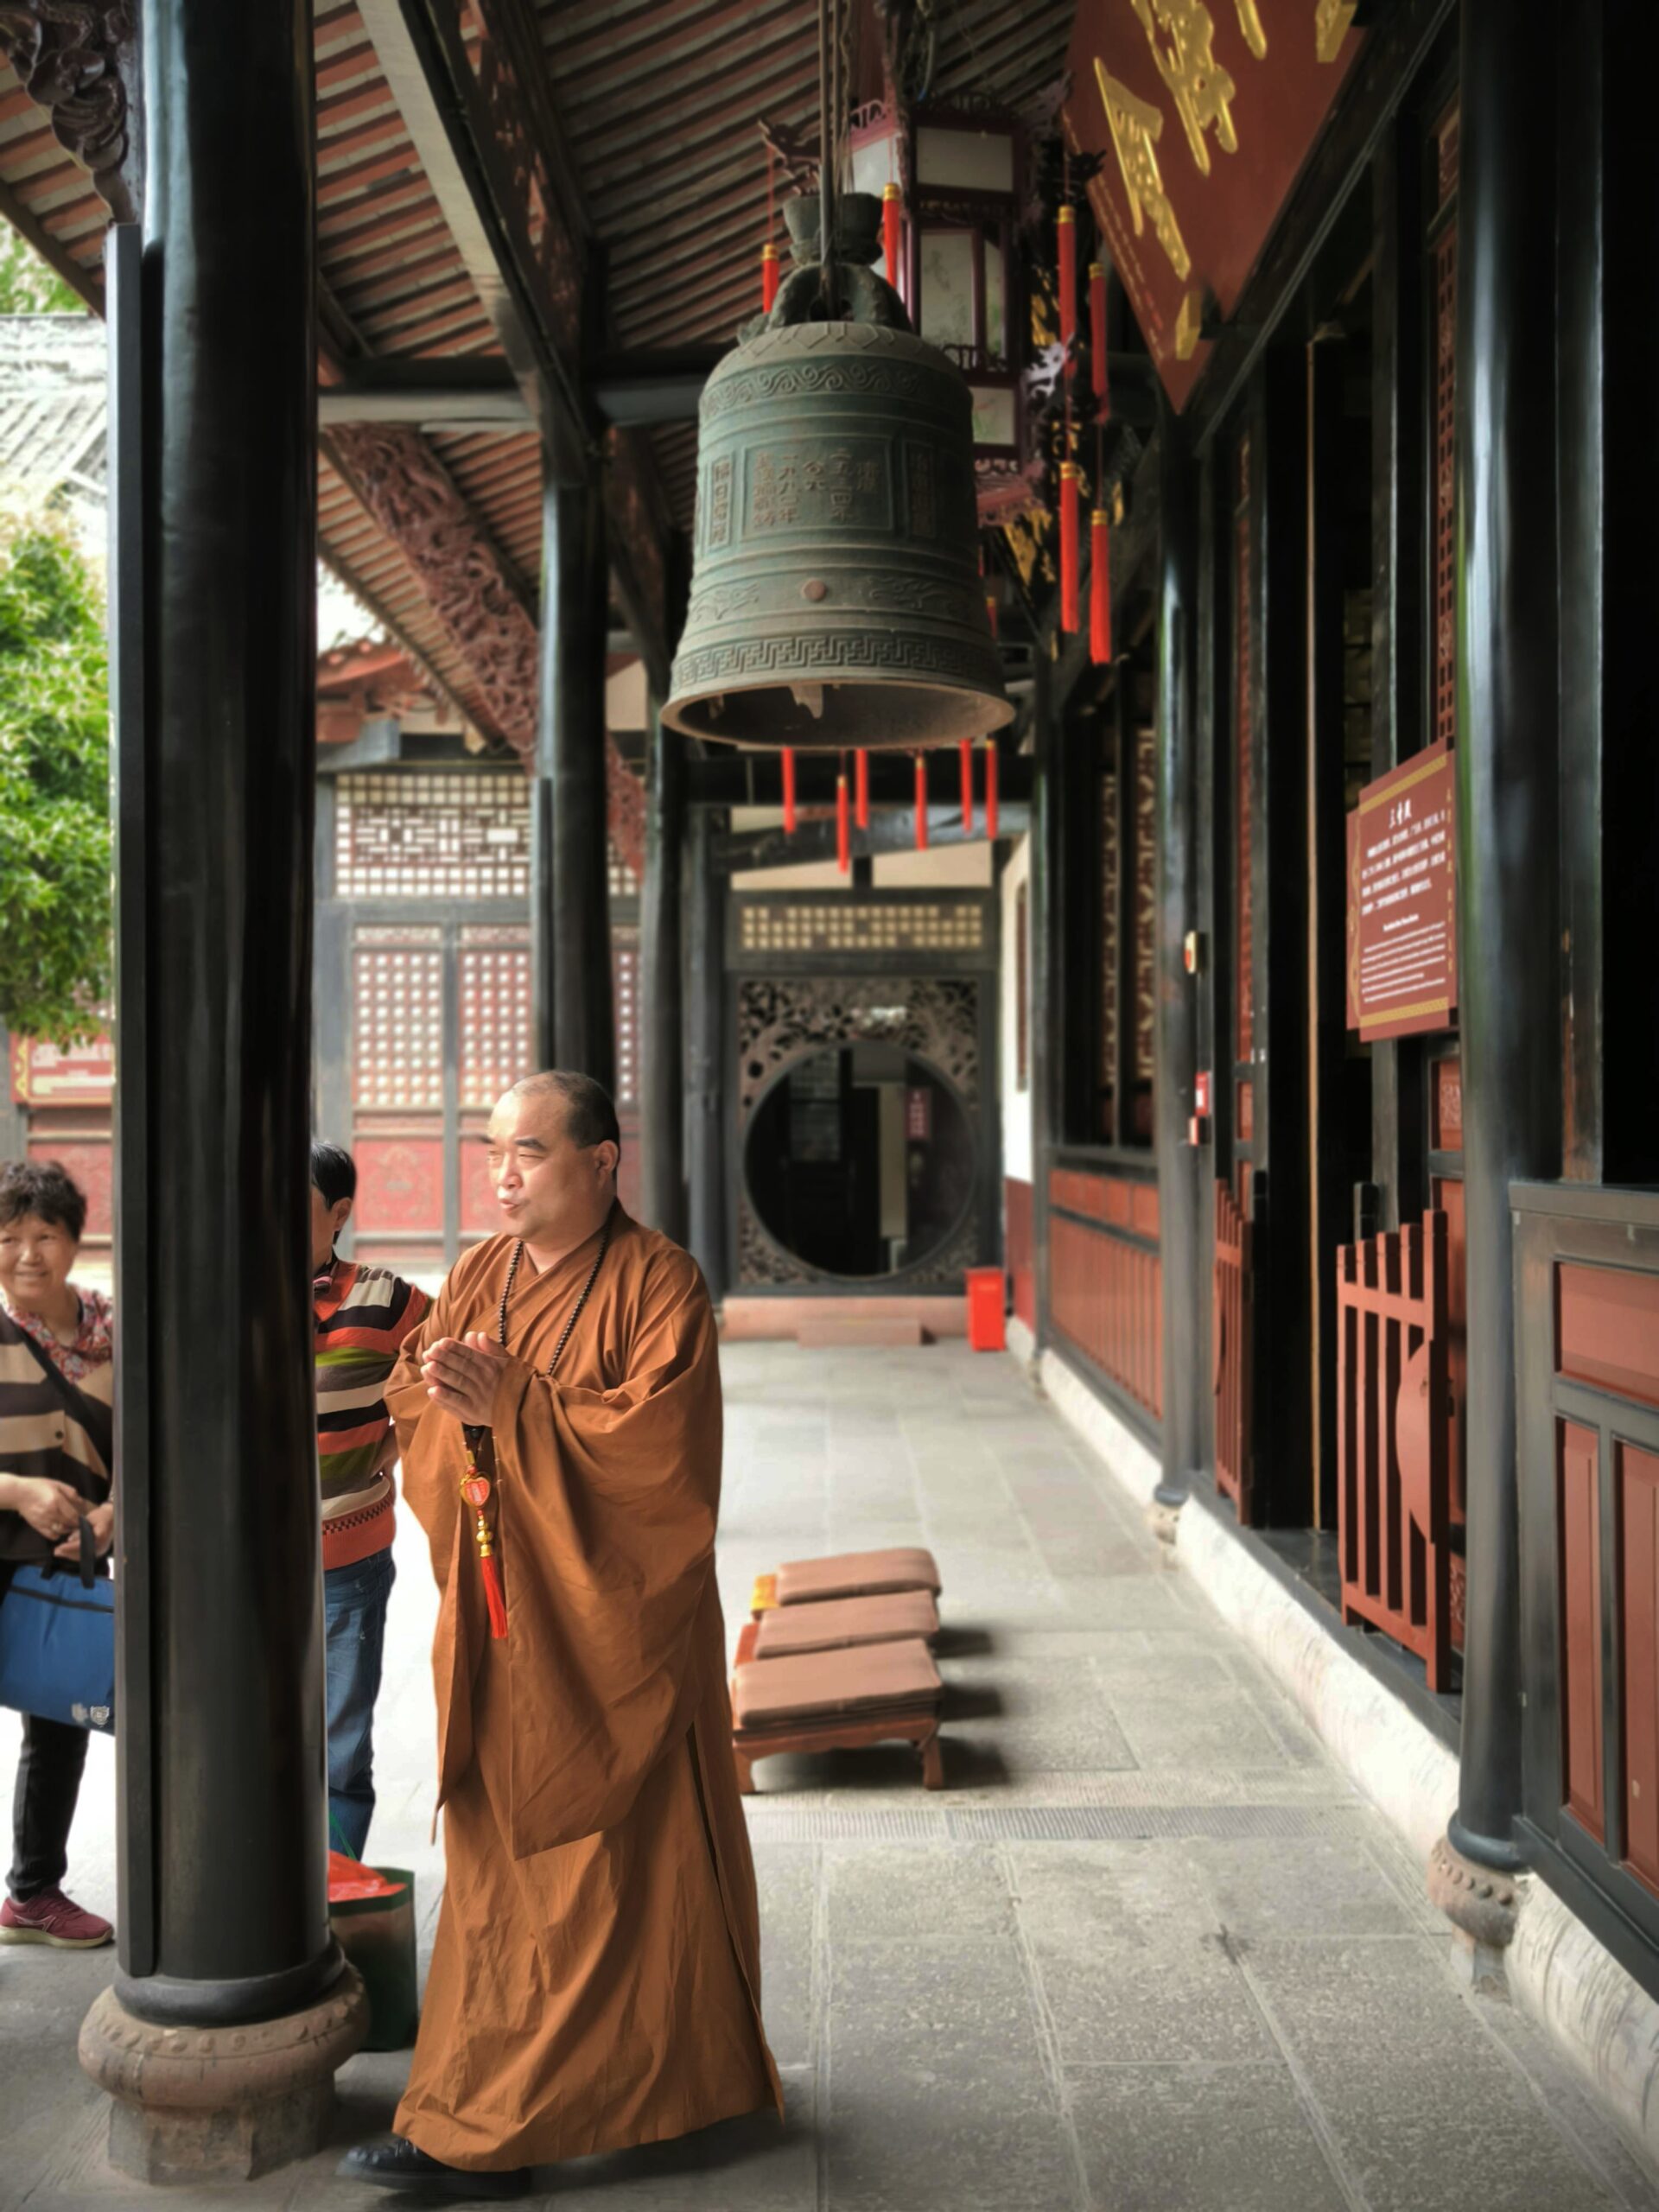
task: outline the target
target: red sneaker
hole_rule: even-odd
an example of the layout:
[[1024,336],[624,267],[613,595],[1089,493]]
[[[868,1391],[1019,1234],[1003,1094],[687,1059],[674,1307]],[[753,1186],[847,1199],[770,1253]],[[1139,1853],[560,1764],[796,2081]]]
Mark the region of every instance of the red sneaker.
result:
[[9,1897],[0,1904],[0,1943],[39,1943],[58,1948],[93,1948],[109,1943],[114,1933],[111,1922],[82,1909],[55,1888],[40,1893],[21,1904]]

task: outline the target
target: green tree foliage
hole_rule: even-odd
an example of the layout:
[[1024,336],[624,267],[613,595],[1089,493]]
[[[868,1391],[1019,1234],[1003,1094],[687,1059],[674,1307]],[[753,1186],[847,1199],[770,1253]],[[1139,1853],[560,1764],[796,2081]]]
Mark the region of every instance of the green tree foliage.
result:
[[34,251],[19,234],[0,222],[0,315],[9,315],[87,312],[85,302]]
[[64,1044],[83,1039],[96,1027],[96,1009],[107,1003],[111,983],[111,911],[107,671],[103,612],[88,565],[67,531],[53,520],[35,518],[0,529],[0,1027]]

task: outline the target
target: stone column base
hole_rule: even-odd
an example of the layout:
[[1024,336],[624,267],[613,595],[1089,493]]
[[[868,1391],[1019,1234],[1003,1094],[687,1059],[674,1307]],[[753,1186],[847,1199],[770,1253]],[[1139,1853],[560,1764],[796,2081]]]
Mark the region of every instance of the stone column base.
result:
[[325,1999],[304,2012],[244,2026],[193,2028],[160,2025],[137,2018],[107,1989],[95,2001],[81,2027],[78,2052],[84,2071],[112,2098],[108,2156],[117,2171],[149,2183],[188,2183],[213,2177],[250,2179],[315,2152],[324,2142],[334,2106],[334,2074],[361,2046],[368,2030],[368,2006],[361,1980],[349,1965]]
[[1486,1993],[1508,1996],[1505,1955],[1518,1926],[1521,1893],[1514,1877],[1464,1857],[1445,1835],[1433,1847],[1426,1873],[1429,1898],[1451,1921],[1461,1951],[1466,1957],[1471,1986]]

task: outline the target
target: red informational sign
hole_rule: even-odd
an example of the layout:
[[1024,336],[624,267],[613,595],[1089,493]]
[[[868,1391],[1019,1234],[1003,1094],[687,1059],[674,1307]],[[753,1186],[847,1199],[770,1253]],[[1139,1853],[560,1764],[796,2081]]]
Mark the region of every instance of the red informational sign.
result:
[[1452,1025],[1458,1007],[1452,757],[1448,745],[1428,748],[1366,788],[1348,821],[1347,932],[1347,1020],[1367,1041],[1446,1029]]
[[114,1048],[108,1035],[101,1035],[86,1044],[69,1048],[14,1036],[10,1042],[12,1102],[38,1108],[47,1105],[107,1107],[112,1103],[114,1084]]
[[1069,62],[1071,87],[1062,117],[1071,150],[1103,156],[1088,194],[1108,250],[1173,404],[1183,407],[1209,350],[1198,334],[1211,309],[1230,316],[1361,45],[1355,0],[1079,0]]
[[906,1093],[906,1135],[907,1141],[924,1142],[931,1141],[932,1117],[932,1093],[929,1088],[908,1088]]

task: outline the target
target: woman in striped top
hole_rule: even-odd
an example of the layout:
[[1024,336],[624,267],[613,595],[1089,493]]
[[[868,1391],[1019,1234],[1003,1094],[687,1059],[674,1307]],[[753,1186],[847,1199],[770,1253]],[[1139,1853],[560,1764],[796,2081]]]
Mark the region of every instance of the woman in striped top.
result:
[[[110,1302],[96,1291],[80,1290],[69,1280],[86,1222],[86,1197],[60,1165],[16,1161],[0,1165],[0,1603],[15,1566],[79,1556],[79,1520],[90,1522],[101,1555],[113,1541],[112,1350]],[[86,1756],[86,1730],[25,1715],[14,1810],[14,1852],[6,1897],[0,1904],[0,1942],[92,1948],[111,1940],[111,1925],[63,1895],[68,1838]]]

